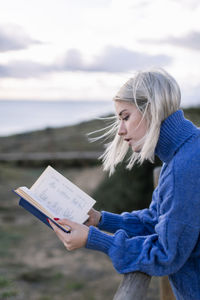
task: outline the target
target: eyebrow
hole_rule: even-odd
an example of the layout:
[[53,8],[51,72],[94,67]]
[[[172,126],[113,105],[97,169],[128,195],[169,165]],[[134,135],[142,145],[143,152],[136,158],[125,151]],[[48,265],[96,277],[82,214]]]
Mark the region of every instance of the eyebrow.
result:
[[123,112],[127,111],[127,109],[122,110],[119,114],[119,116],[121,116]]

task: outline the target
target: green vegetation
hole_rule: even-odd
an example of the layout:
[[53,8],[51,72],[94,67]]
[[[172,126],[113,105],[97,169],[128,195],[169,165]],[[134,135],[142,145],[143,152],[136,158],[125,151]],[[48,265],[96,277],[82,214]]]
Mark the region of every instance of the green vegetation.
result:
[[[47,128],[44,130],[29,132],[21,134],[18,134],[6,137],[0,137],[0,153],[7,153],[30,152],[54,152],[77,151],[103,151],[103,145],[101,142],[91,143],[88,142],[88,134],[94,131],[99,129],[104,128],[109,124],[107,121],[99,120],[90,120],[92,121],[83,122],[76,125],[58,128]],[[200,107],[194,108],[190,108],[184,109],[185,117],[194,122],[198,126],[200,126]]]
[[50,296],[43,296],[38,299],[39,300],[55,300]]
[[[6,299],[13,300],[18,299],[23,300],[27,299],[34,300],[52,300],[75,299],[83,300],[112,299],[114,294],[121,279],[120,275],[116,273],[111,263],[105,255],[99,252],[82,249],[72,252],[67,251],[51,230],[17,205],[19,201],[12,191],[16,187],[24,185],[31,186],[48,162],[42,162],[24,166],[8,162],[0,162],[0,218],[1,222],[0,233],[0,299]],[[136,166],[130,171],[126,170],[124,162],[119,165],[115,173],[109,178],[107,174],[96,190],[92,189],[94,197],[97,201],[96,208],[115,212],[130,211],[136,209],[141,209],[149,205],[153,189],[152,175],[155,165],[161,165],[158,159],[154,165],[147,162],[142,166]],[[87,151],[103,151],[103,143],[89,143],[86,134],[107,125],[101,121],[95,120],[74,126],[54,129],[50,128],[40,131],[0,138],[0,153],[34,152]],[[77,184],[82,183],[86,184],[82,177],[88,178],[83,171],[84,163],[80,169],[75,163],[76,168],[71,169],[63,162],[58,167],[57,162],[51,162],[55,168]],[[193,121],[196,125],[200,127],[200,108],[193,108],[185,110],[185,116]],[[152,280],[153,286],[149,292],[148,300],[158,300],[159,295],[157,277]],[[96,176],[95,170],[92,176]]]
[[54,152],[77,151],[101,151],[103,148],[102,144],[98,143],[88,143],[88,133],[92,132],[98,129],[106,126],[105,121],[95,120],[91,120],[93,121],[84,122],[77,125],[59,128],[48,128],[44,130],[36,131],[5,137],[0,137],[0,152],[3,153],[33,152]]
[[73,290],[81,290],[85,287],[85,283],[80,281],[73,280],[69,279],[71,280],[67,280],[66,283],[66,290],[70,291]]
[[[111,211],[116,213],[120,213],[124,211],[129,211],[141,209],[148,207],[150,203],[152,198],[153,186],[153,170],[156,166],[160,166],[162,164],[157,157],[154,164],[146,162],[141,166],[136,166],[131,170],[125,169],[125,162],[123,162],[116,168],[116,172],[110,177],[107,175],[105,179],[101,183],[93,194],[93,196],[97,201],[96,207],[101,210]],[[200,126],[200,108],[191,108],[186,110],[185,111],[185,117],[191,120],[198,126]]]
[[41,268],[39,269],[31,269],[21,273],[19,277],[19,279],[21,279],[27,282],[34,283],[39,283],[47,281],[51,281],[53,282],[61,280],[64,278],[64,274],[63,274],[59,272],[53,272],[52,269],[48,268],[41,269]]
[[200,107],[191,107],[193,108],[188,108],[184,110],[185,117],[193,122],[196,126],[200,127]]
[[17,232],[13,231],[14,230],[10,231],[9,229],[5,229],[1,227],[0,232],[0,256],[1,258],[5,257],[9,257],[11,255],[11,251],[14,247],[15,246],[20,242],[23,237],[22,235]]
[[19,293],[16,290],[12,281],[6,277],[1,275],[0,278],[0,299],[14,299],[13,297],[17,295]]
[[54,299],[50,296],[43,296],[38,299],[39,300],[52,300]]
[[110,177],[106,176],[106,177],[93,194],[93,196],[97,201],[97,209],[111,211],[116,213],[120,213],[124,211],[128,211],[142,209],[149,206],[153,190],[153,169],[156,166],[146,161],[142,166],[136,166],[131,170],[127,170],[125,167],[125,163],[123,163],[117,167],[116,172]]
[[2,292],[0,296],[1,296],[1,299],[10,299],[18,294],[17,291],[13,290],[9,290],[11,291],[6,291]]
[[6,278],[2,276],[0,276],[0,288],[2,288],[10,286],[10,282],[11,284],[10,280],[9,280]]

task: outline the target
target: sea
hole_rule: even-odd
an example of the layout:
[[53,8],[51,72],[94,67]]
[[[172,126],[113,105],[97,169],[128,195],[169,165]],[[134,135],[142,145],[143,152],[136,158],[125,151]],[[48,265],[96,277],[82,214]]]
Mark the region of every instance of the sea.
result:
[[77,124],[81,122],[86,121],[114,113],[114,105],[112,101],[37,101],[22,101],[14,100],[16,101],[7,100],[5,101],[0,101],[0,136],[7,136],[15,134],[44,129],[50,127],[52,128],[66,126]]

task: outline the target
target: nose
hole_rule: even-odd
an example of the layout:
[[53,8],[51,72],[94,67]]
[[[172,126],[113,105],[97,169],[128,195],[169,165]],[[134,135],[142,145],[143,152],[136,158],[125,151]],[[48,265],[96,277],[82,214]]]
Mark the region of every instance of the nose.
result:
[[124,124],[124,122],[121,122],[119,126],[118,133],[119,136],[122,136],[126,134],[127,132],[126,128]]

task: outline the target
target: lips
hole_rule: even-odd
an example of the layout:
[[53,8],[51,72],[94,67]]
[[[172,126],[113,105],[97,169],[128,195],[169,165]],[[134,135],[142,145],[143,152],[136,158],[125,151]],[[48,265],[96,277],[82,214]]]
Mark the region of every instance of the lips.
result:
[[129,146],[131,146],[131,139],[126,138],[126,139],[123,140],[127,142],[128,142]]

